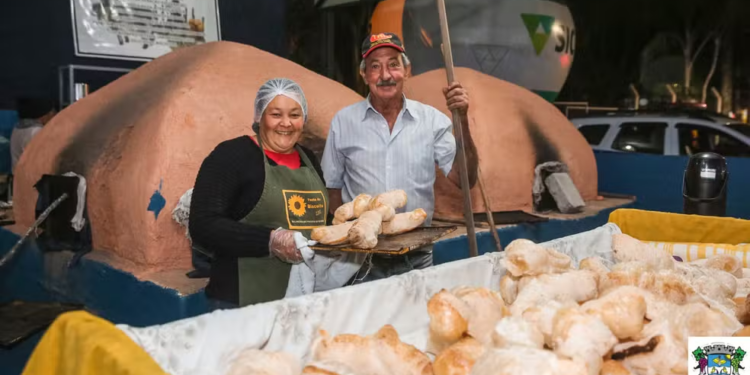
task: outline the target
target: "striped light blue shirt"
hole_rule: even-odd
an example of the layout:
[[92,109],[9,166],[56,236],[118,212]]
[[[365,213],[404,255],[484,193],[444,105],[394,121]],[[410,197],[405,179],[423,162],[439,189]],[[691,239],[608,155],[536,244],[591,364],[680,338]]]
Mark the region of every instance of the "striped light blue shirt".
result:
[[372,107],[368,99],[351,105],[338,112],[332,120],[321,164],[328,188],[341,189],[343,202],[349,202],[358,195],[364,193],[373,195],[396,189],[403,189],[407,194],[407,206],[397,211],[406,212],[422,207],[428,214],[425,224],[430,225],[434,212],[434,184],[436,176],[436,165],[447,176],[451,169],[456,152],[456,142],[452,132],[452,122],[447,116],[435,108],[404,97],[405,104],[397,119],[391,132],[385,118]]

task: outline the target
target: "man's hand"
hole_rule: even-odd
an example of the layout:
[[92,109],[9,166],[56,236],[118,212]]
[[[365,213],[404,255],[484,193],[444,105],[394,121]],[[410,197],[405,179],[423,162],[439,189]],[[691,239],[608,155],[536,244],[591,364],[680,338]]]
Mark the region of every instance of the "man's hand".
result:
[[329,210],[330,214],[334,215],[336,210],[343,204],[342,194],[341,189],[334,189],[328,188],[329,198]]
[[[464,138],[466,160],[467,164],[470,188],[476,184],[477,178],[478,158],[476,149],[469,128],[469,118],[468,114],[469,104],[469,98],[468,93],[459,82],[454,82],[443,90],[448,109],[452,111],[457,110],[460,117]],[[457,186],[461,188],[458,165],[455,163],[447,178]],[[453,130],[458,132],[458,129]]]
[[468,92],[457,82],[453,82],[450,86],[443,88],[443,92],[446,99],[447,106],[450,111],[457,110],[463,119],[467,116],[469,107],[469,99]]

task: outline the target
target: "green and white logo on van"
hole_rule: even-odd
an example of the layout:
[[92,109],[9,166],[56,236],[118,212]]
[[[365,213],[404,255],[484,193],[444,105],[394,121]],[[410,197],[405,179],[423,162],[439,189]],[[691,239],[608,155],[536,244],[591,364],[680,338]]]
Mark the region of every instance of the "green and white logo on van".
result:
[[525,25],[537,55],[538,57],[544,49],[552,33],[552,27],[555,21],[555,18],[551,16],[536,14],[521,14],[521,17]]

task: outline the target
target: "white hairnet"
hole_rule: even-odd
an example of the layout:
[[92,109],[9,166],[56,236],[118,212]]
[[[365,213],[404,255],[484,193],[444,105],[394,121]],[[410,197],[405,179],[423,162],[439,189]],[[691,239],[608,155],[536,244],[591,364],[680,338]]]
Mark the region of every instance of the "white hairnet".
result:
[[259,123],[265,109],[274,98],[280,95],[283,95],[296,101],[302,109],[304,121],[307,122],[307,103],[302,88],[295,82],[286,78],[274,78],[263,84],[256,95],[255,104],[254,122]]

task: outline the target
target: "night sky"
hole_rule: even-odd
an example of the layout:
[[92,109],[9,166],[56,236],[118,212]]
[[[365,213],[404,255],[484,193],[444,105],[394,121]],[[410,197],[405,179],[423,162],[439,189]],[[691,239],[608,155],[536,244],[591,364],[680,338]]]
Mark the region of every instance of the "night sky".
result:
[[[643,92],[649,89],[640,85],[642,49],[660,33],[683,35],[686,28],[692,30],[698,42],[714,31],[722,34],[721,62],[710,84],[720,89],[723,71],[721,64],[730,45],[734,53],[732,70],[735,94],[739,94],[743,106],[750,106],[750,56],[746,48],[750,35],[750,23],[746,22],[750,14],[750,0],[605,0],[566,0],[561,2],[569,6],[576,24],[577,34],[576,56],[568,79],[558,100],[588,101],[595,105],[622,105],[622,99],[630,96],[628,86],[634,82]],[[671,55],[676,64],[666,65],[672,68],[671,74],[664,74],[666,79],[676,77],[682,78],[683,66],[682,51],[678,43],[673,40],[659,53],[660,59],[667,60]],[[699,89],[712,63],[713,45],[708,43],[695,63],[692,87]]]

